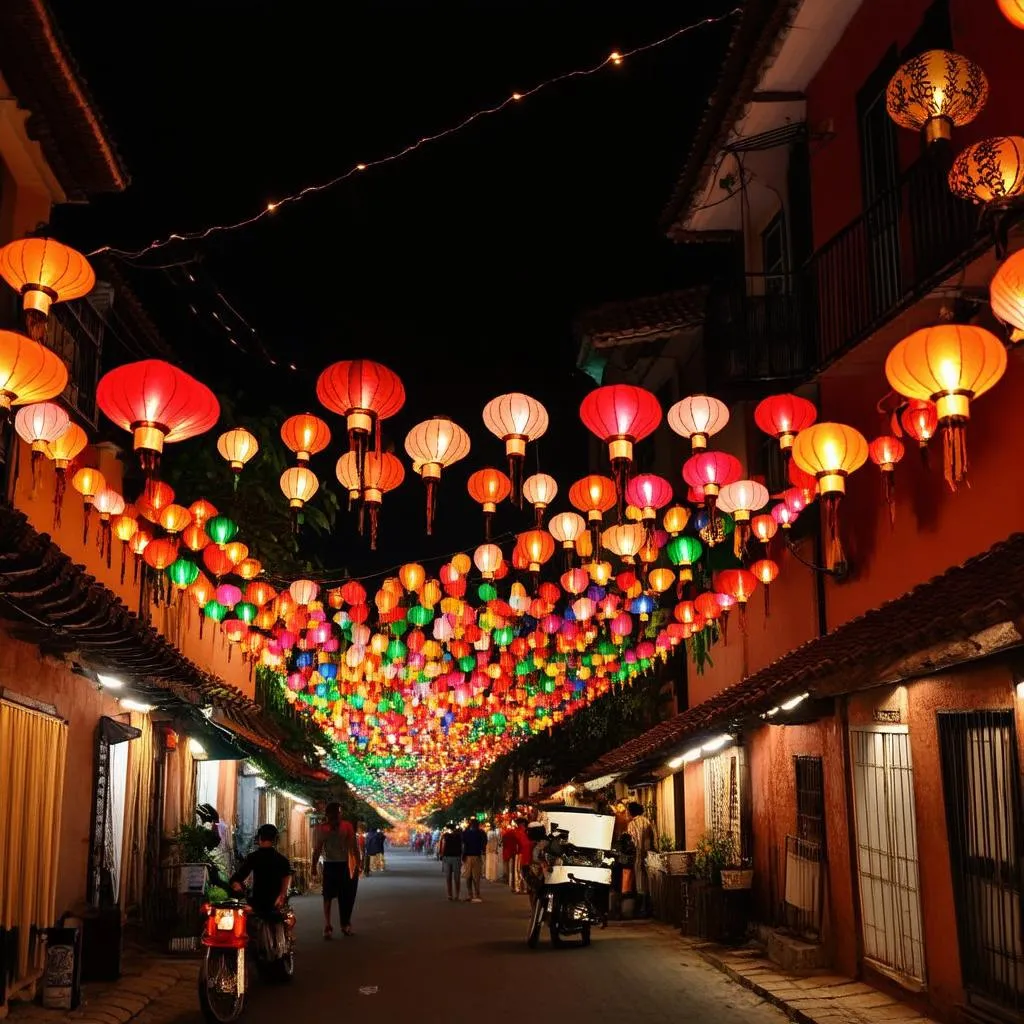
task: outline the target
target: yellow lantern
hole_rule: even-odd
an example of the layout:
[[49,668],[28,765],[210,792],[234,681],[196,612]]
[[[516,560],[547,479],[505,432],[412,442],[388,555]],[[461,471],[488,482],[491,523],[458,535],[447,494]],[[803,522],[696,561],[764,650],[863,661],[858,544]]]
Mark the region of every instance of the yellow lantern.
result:
[[970,402],[997,384],[1007,368],[1007,350],[996,336],[982,328],[971,325],[942,324],[915,332],[897,344],[888,355],[885,368],[888,381],[896,392],[908,398],[929,400],[935,403],[939,424],[943,428],[945,478],[954,491],[967,475],[966,425],[970,416]]
[[1024,338],[1024,250],[1018,250],[1004,261],[997,270],[990,284],[990,301],[993,314],[1003,323],[1011,327],[1010,342],[1017,342]]
[[573,549],[579,537],[586,535],[587,531],[586,521],[578,514],[574,512],[563,512],[553,516],[548,525],[548,530],[555,539],[561,543],[563,548],[567,550]]
[[5,419],[12,406],[42,402],[60,395],[67,385],[68,373],[64,363],[55,353],[27,336],[11,331],[0,330],[0,420]]
[[864,436],[850,426],[836,423],[824,422],[811,425],[798,434],[793,447],[793,460],[799,468],[817,478],[819,491],[822,498],[827,568],[836,573],[845,570],[845,557],[841,545],[838,517],[839,502],[845,490],[845,478],[864,464],[868,456],[868,445]]
[[673,571],[667,568],[660,567],[652,570],[649,575],[648,580],[651,589],[659,594],[663,593],[671,587],[675,580],[675,575]]
[[664,529],[672,536],[676,536],[684,530],[690,518],[690,513],[688,509],[683,506],[677,505],[673,505],[666,509],[663,518]]
[[308,468],[304,466],[296,466],[285,470],[282,474],[280,480],[280,487],[291,508],[299,510],[315,495],[319,487],[319,482],[315,474]]
[[247,429],[239,427],[227,431],[221,434],[217,442],[217,450],[221,457],[228,462],[237,482],[237,476],[241,473],[243,468],[259,451],[259,443],[257,438]]
[[459,552],[452,557],[451,562],[452,567],[460,576],[464,576],[468,574],[472,566],[472,562],[468,555],[463,552]]
[[408,592],[413,593],[418,592],[423,585],[425,578],[425,571],[422,565],[415,563],[407,563],[400,568],[399,573],[399,579],[402,585]]
[[14,241],[0,248],[0,275],[21,297],[28,321],[45,321],[52,303],[77,299],[86,296],[95,285],[95,275],[89,263],[81,253],[53,239],[43,238],[27,238]]
[[428,535],[432,535],[436,498],[436,486],[441,477],[443,469],[464,458],[470,452],[470,439],[465,430],[446,417],[434,417],[418,424],[406,435],[405,449],[412,462],[414,471],[424,480],[426,487],[426,526]]
[[629,522],[614,525],[605,530],[602,535],[602,545],[613,553],[619,556],[625,564],[631,564],[635,561],[635,557],[642,547],[645,541],[646,531],[642,524]]
[[950,140],[953,126],[961,127],[973,121],[983,108],[988,96],[987,78],[979,65],[960,55],[946,50],[930,50],[912,58],[901,66],[888,84],[886,96],[887,112],[894,122],[902,127],[922,131],[928,144]]
[[1024,192],[1024,138],[1016,136],[986,138],[967,147],[956,157],[948,176],[948,185],[953,194],[976,203],[997,204],[1011,200]]

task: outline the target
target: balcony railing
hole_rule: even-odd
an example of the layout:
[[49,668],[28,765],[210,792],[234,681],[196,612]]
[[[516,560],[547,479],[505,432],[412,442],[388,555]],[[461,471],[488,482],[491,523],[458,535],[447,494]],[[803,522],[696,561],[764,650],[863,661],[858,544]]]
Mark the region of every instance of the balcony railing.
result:
[[723,386],[810,377],[868,337],[904,307],[930,291],[986,242],[975,206],[950,194],[942,163],[925,156],[911,167],[895,189],[880,196],[858,217],[822,246],[799,271],[788,276],[750,275],[726,282],[710,292],[706,317],[708,369],[713,383]]
[[817,365],[821,368],[869,336],[900,309],[938,284],[981,238],[977,208],[951,194],[943,166],[927,156],[911,167],[897,187],[881,196],[811,257],[803,272],[807,287],[813,290],[817,312]]

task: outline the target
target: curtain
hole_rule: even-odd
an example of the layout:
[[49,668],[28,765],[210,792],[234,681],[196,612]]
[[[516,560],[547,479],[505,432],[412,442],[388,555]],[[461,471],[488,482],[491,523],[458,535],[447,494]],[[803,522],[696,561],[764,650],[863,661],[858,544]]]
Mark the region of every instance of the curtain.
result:
[[31,969],[42,965],[31,961],[32,926],[42,928],[54,925],[61,816],[67,742],[67,723],[51,716],[0,700],[0,873],[0,929],[19,929],[14,981],[26,977]]
[[148,714],[131,712],[130,724],[141,732],[139,737],[128,742],[128,760],[125,789],[123,834],[119,888],[121,911],[141,904],[146,879],[145,862],[153,793],[154,765],[154,749],[153,730]]
[[106,861],[112,876],[113,899],[116,903],[120,895],[121,865],[123,860],[125,813],[125,800],[127,788],[128,759],[131,741],[112,744],[109,748],[108,782],[107,826],[109,830]]
[[198,763],[195,801],[197,805],[208,804],[220,811],[218,806],[220,762],[212,760],[203,760]]

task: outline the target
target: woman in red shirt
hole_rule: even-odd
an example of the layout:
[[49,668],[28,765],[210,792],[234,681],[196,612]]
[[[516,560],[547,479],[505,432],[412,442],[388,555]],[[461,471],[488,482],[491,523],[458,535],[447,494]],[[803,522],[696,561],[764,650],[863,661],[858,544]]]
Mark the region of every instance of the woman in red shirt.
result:
[[355,832],[351,824],[342,820],[340,804],[334,803],[326,805],[326,821],[318,827],[316,845],[312,858],[312,874],[315,879],[320,861],[323,857],[323,879],[324,939],[330,939],[333,934],[331,911],[333,900],[338,899],[340,922],[343,934],[347,936],[352,934],[351,918],[357,891],[360,863]]

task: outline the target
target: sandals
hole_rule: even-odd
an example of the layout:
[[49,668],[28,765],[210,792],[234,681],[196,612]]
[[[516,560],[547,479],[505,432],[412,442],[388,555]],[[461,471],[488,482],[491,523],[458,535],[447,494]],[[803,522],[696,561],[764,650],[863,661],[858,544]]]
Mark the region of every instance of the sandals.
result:
[[354,933],[351,924],[343,926],[342,932],[345,937],[351,937]]
[[323,937],[326,941],[332,939],[333,935],[333,927],[329,925],[324,927],[323,932]]

